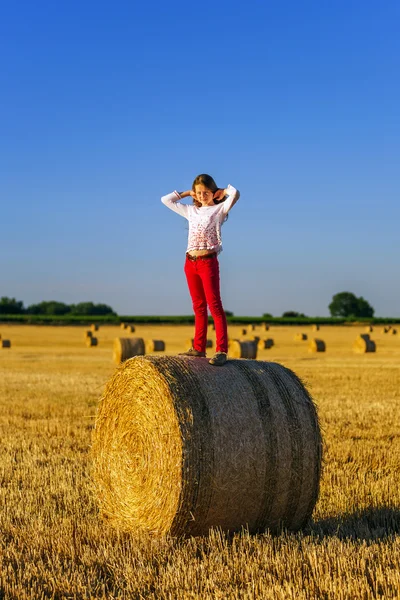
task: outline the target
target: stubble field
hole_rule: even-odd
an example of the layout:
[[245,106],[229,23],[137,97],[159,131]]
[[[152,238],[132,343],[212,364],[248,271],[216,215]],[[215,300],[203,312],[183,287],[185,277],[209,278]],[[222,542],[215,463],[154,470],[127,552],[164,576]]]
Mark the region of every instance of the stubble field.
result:
[[[116,367],[112,361],[112,341],[123,334],[118,327],[102,326],[97,334],[99,347],[86,348],[83,338],[84,327],[0,326],[0,335],[12,341],[12,349],[0,349],[0,599],[179,598],[233,598],[297,599],[400,598],[400,335],[383,334],[380,326],[370,335],[377,343],[377,353],[361,355],[352,353],[352,343],[362,327],[323,327],[315,334],[310,327],[272,327],[268,333],[255,330],[252,334],[274,338],[275,347],[259,352],[258,359],[278,362],[297,372],[317,402],[324,439],[324,467],[319,498],[310,524],[302,533],[250,536],[245,532],[229,537],[214,530],[207,538],[173,539],[138,538],[112,530],[100,519],[91,483],[89,449],[97,404],[106,383]],[[166,341],[166,354],[175,354],[186,349],[186,340],[192,336],[192,326],[142,326],[137,326],[134,336]],[[309,354],[308,341],[294,342],[293,336],[301,331],[326,341],[326,353]],[[240,326],[229,327],[230,338],[239,337]]]

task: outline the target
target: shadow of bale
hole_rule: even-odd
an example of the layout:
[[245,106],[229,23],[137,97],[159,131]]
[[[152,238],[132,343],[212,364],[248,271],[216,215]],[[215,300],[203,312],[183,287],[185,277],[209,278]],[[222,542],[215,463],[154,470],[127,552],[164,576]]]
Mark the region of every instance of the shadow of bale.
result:
[[396,535],[400,534],[400,508],[385,506],[380,507],[373,507],[317,521],[312,521],[303,532],[306,534],[316,535],[320,537],[336,537],[343,540],[347,539],[352,540],[379,540]]

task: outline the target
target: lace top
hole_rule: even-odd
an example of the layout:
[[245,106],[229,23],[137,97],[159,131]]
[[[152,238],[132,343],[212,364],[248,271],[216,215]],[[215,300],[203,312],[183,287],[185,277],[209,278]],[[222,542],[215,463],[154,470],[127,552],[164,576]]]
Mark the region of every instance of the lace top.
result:
[[239,196],[236,189],[232,186],[228,184],[228,197],[222,202],[216,205],[197,207],[192,204],[185,204],[181,202],[179,194],[175,191],[161,198],[161,201],[169,208],[187,219],[189,223],[189,230],[187,251],[198,250],[206,250],[215,251],[219,254],[222,250],[221,226],[228,212],[236,202]]

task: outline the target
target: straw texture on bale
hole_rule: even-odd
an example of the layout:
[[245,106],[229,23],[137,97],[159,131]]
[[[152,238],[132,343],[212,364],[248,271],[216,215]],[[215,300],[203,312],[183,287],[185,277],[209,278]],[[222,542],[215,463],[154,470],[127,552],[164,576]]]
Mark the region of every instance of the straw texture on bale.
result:
[[97,413],[92,441],[92,472],[101,513],[117,528],[134,533],[148,532],[154,535],[206,535],[213,526],[232,532],[247,527],[251,533],[268,529],[273,532],[283,528],[297,530],[305,525],[311,515],[318,496],[321,465],[322,443],[316,408],[309,394],[295,373],[282,365],[271,362],[234,360],[217,370],[204,358],[146,356],[133,358],[120,366],[109,381]]
[[92,337],[93,333],[92,331],[88,330],[86,330],[84,334],[84,339],[86,342],[86,339]]
[[97,346],[98,344],[98,339],[95,337],[90,336],[86,338],[86,346],[88,347]]
[[147,340],[146,343],[145,347],[146,353],[165,351],[165,342],[162,340]]
[[375,352],[376,350],[376,342],[370,339],[368,333],[363,335],[359,335],[356,339],[353,344],[353,348],[354,352],[358,353],[362,353]]
[[[193,347],[194,342],[194,338],[189,338],[186,342],[186,346],[189,347]],[[207,339],[206,342],[206,348],[212,348],[213,346],[213,340],[209,339]]]
[[113,346],[113,356],[114,362],[118,364],[132,357],[145,354],[145,343],[143,338],[115,338]]
[[307,340],[308,338],[307,334],[303,333],[297,333],[296,335],[295,333],[294,340],[296,341],[300,341]]
[[98,331],[99,329],[99,328],[98,324],[91,324],[91,331],[94,332]]
[[323,340],[314,338],[315,339],[312,339],[309,345],[309,352],[325,352],[326,350],[326,345],[324,341]]
[[258,343],[254,340],[240,340],[234,339],[228,341],[228,353],[229,357],[233,358],[237,358],[256,359],[257,355]]
[[270,338],[262,340],[259,340],[257,346],[259,350],[268,349],[274,346],[274,340]]
[[314,324],[313,326],[312,324],[312,331],[319,331],[320,327],[318,324]]
[[11,348],[11,341],[7,339],[2,339],[1,342],[1,347],[4,348]]

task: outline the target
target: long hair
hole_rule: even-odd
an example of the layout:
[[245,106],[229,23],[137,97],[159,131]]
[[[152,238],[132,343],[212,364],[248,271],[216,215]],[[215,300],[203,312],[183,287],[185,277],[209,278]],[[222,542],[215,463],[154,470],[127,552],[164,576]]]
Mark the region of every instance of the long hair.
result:
[[[206,174],[199,174],[194,180],[192,186],[192,190],[195,191],[195,187],[197,184],[201,184],[208,188],[213,194],[219,189],[214,179],[210,175]],[[193,203],[199,208],[203,205],[194,198],[193,199]],[[218,204],[224,201],[224,198],[220,200],[213,200],[214,204]]]

